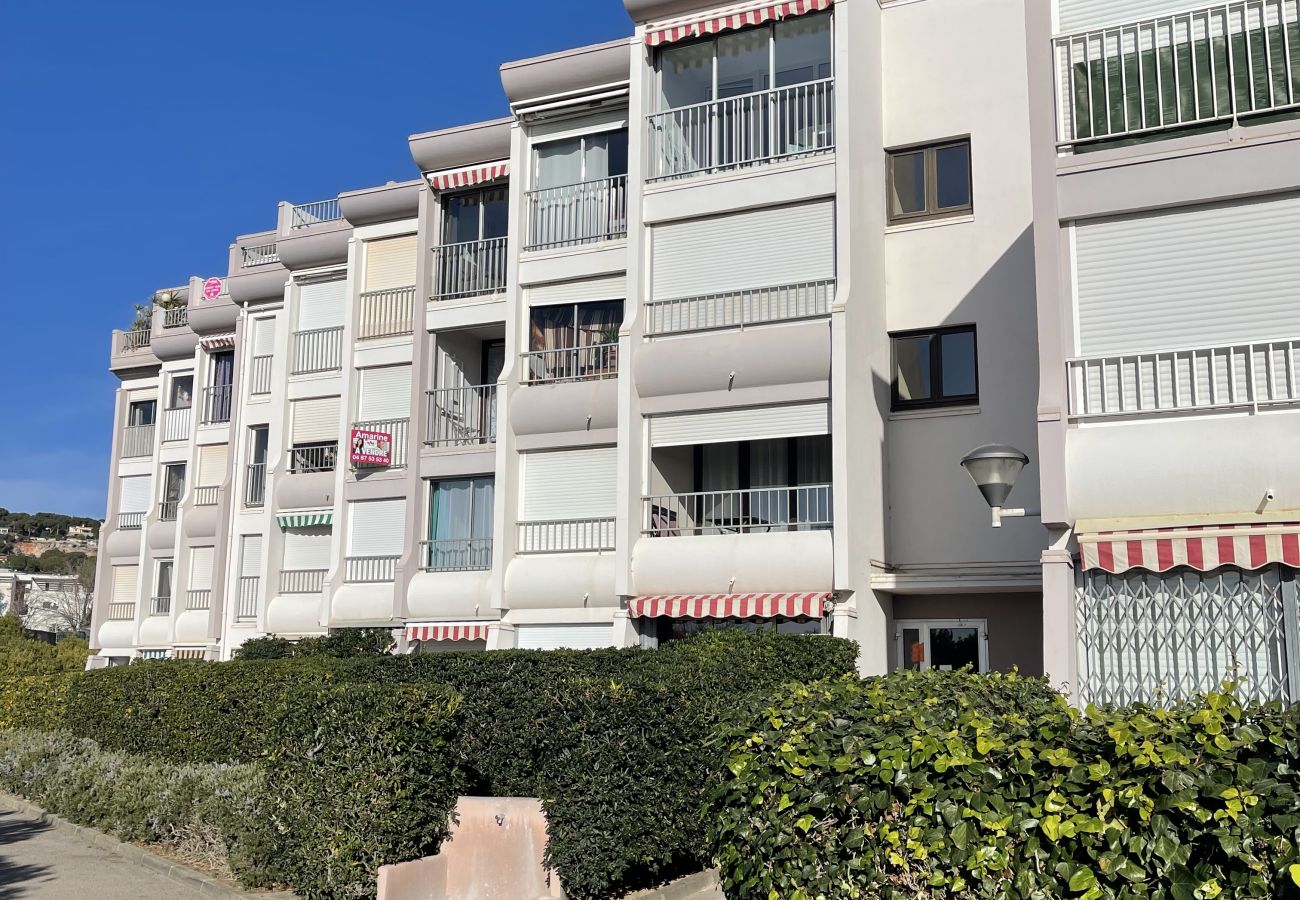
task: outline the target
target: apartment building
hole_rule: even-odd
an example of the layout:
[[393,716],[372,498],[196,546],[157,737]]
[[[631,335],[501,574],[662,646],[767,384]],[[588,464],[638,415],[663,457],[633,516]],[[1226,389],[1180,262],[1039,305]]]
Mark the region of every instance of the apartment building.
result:
[[102,660],[169,655],[226,658],[249,636],[304,636],[342,627],[392,627],[400,651],[653,645],[717,625],[843,635],[860,641],[864,672],[903,666],[1043,669],[1039,525],[1027,521],[997,534],[957,462],[970,447],[1000,439],[1036,453],[1035,281],[1026,48],[1022,0],[809,1],[712,7],[680,0],[626,0],[633,34],[618,40],[501,66],[510,116],[409,138],[418,178],[279,209],[275,230],[236,238],[225,277],[191,280],[148,329],[115,335],[112,367],[122,380],[94,640]]

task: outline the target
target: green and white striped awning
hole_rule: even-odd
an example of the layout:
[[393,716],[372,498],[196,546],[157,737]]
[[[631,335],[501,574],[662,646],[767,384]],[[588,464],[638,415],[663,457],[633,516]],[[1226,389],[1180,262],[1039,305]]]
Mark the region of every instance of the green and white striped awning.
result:
[[328,526],[332,524],[332,510],[320,510],[279,514],[275,517],[280,528],[301,528],[319,526]]

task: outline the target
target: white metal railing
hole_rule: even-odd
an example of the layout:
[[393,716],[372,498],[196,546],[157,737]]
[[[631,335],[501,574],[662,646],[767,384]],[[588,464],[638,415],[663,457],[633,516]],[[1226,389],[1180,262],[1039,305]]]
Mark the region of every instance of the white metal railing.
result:
[[345,581],[352,583],[378,583],[394,581],[396,561],[401,557],[395,555],[389,556],[350,556],[346,558],[345,567]]
[[773,533],[830,528],[832,524],[832,486],[828,484],[805,485],[669,494],[644,497],[643,534],[659,536]]
[[191,413],[191,407],[177,407],[164,410],[163,419],[163,428],[162,441],[169,442],[188,440],[190,431]]
[[194,506],[198,507],[218,505],[220,497],[221,486],[203,486],[194,488]]
[[627,175],[618,175],[598,180],[530,191],[526,194],[528,230],[525,251],[576,245],[607,240],[625,236],[627,229]]
[[277,246],[274,242],[260,245],[246,246],[241,248],[242,259],[241,268],[251,267],[274,263],[279,261]]
[[420,542],[420,565],[423,570],[434,572],[487,570],[491,568],[493,540],[489,538],[424,540]]
[[114,621],[133,620],[135,616],[136,602],[110,602],[108,609],[108,619]]
[[1070,416],[1080,418],[1157,414],[1216,409],[1245,408],[1300,403],[1300,339],[1292,339],[1070,359],[1067,363]]
[[1053,41],[1057,79],[1058,141],[1062,146],[1220,121],[1296,107],[1300,102],[1300,33],[1296,0],[1236,0],[1055,37]]
[[320,442],[319,443],[294,445],[290,450],[290,460],[289,469],[290,473],[297,474],[335,471],[338,452],[338,442]]
[[121,331],[117,331],[119,352],[126,353],[149,347],[151,342],[151,330],[147,327]]
[[186,605],[188,610],[207,610],[211,608],[211,595],[212,593],[210,589],[191,589],[187,591],[187,601]]
[[494,443],[496,439],[497,415],[497,385],[484,385],[436,389],[427,392],[429,420],[425,443],[437,446],[464,446]]
[[442,245],[434,248],[432,301],[496,293],[505,289],[507,266],[507,237],[489,239]]
[[250,377],[250,394],[254,396],[265,395],[271,393],[271,379],[273,355],[258,355],[252,357],[250,361],[251,368]]
[[586,518],[523,522],[518,522],[518,535],[517,552],[522,554],[613,550],[615,545],[615,518]]
[[370,420],[354,422],[352,428],[391,434],[391,460],[389,468],[397,468],[404,467],[407,462],[407,439],[409,431],[409,418],[383,420]]
[[171,610],[171,602],[172,598],[169,596],[156,596],[151,598],[150,611],[150,616],[165,616],[170,614]]
[[179,500],[165,500],[159,502],[159,521],[166,522],[173,522],[177,520],[179,504]]
[[342,219],[338,198],[319,201],[296,205],[291,208],[291,229],[297,229],[313,225]]
[[604,343],[575,348],[567,348],[533,351],[529,351],[522,354],[526,379],[529,383],[588,380],[616,377],[618,373],[618,343]]
[[653,336],[701,331],[740,328],[750,325],[824,317],[829,316],[836,282],[833,278],[815,281],[653,301],[647,302],[647,334]]
[[122,512],[118,514],[117,525],[120,530],[138,530],[142,528],[146,514],[142,512]]
[[648,116],[651,180],[733,168],[826,151],[834,149],[834,79],[824,79],[662,111]]
[[259,600],[260,586],[260,576],[240,576],[239,581],[238,603],[236,613],[237,618],[245,620],[256,618]]
[[231,416],[233,386],[229,384],[209,386],[204,389],[203,400],[203,424],[214,424],[229,423]]
[[279,593],[286,594],[320,593],[323,589],[326,569],[312,569],[310,570],[283,570],[280,575],[280,582]]
[[304,374],[336,370],[341,368],[343,326],[294,332],[293,365],[290,374]]
[[184,326],[188,324],[188,306],[177,306],[164,309],[163,322],[163,328],[176,328]]
[[149,456],[153,454],[155,428],[154,424],[126,425],[123,433],[122,458]]
[[246,468],[246,474],[244,496],[244,506],[252,508],[264,506],[266,478],[266,463],[249,463]]
[[415,286],[361,293],[359,300],[359,321],[358,338],[362,339],[405,335],[413,332]]

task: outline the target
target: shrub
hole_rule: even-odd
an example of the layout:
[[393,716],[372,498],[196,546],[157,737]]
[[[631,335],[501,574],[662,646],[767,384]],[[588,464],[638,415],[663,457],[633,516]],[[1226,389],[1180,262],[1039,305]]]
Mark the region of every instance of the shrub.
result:
[[246,642],[235,651],[235,659],[242,660],[282,659],[319,656],[335,658],[346,658],[376,656],[387,653],[392,644],[391,629],[377,628],[347,628],[334,630],[323,636],[303,638],[297,641],[273,637],[257,638]]
[[0,677],[0,729],[54,729],[62,727],[66,713],[66,697],[71,684],[79,677],[78,673],[64,672],[53,674],[12,677]]
[[2,615],[0,619],[0,678],[5,678],[83,670],[89,651],[85,639],[74,637],[63,638],[55,645],[31,639],[27,636],[19,619],[12,615]]
[[908,672],[865,681],[849,679],[790,688],[749,722],[722,728],[718,736],[726,754],[712,793],[714,850],[729,896],[806,898],[1135,898],[1300,897],[1300,774],[1300,706],[1287,711],[1276,704],[1244,708],[1227,692],[1169,709],[1091,710],[1081,717],[1042,684],[1017,677]]

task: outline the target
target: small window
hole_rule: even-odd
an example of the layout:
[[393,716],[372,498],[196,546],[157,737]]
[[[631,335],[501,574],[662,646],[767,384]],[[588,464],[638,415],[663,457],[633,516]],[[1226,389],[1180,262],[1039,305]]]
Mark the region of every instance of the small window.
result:
[[887,163],[888,195],[888,219],[890,224],[969,213],[973,210],[970,167],[970,143],[968,139],[948,143],[890,151]]
[[893,409],[898,410],[978,403],[978,386],[975,326],[969,325],[935,330],[900,333],[891,336],[893,355]]

